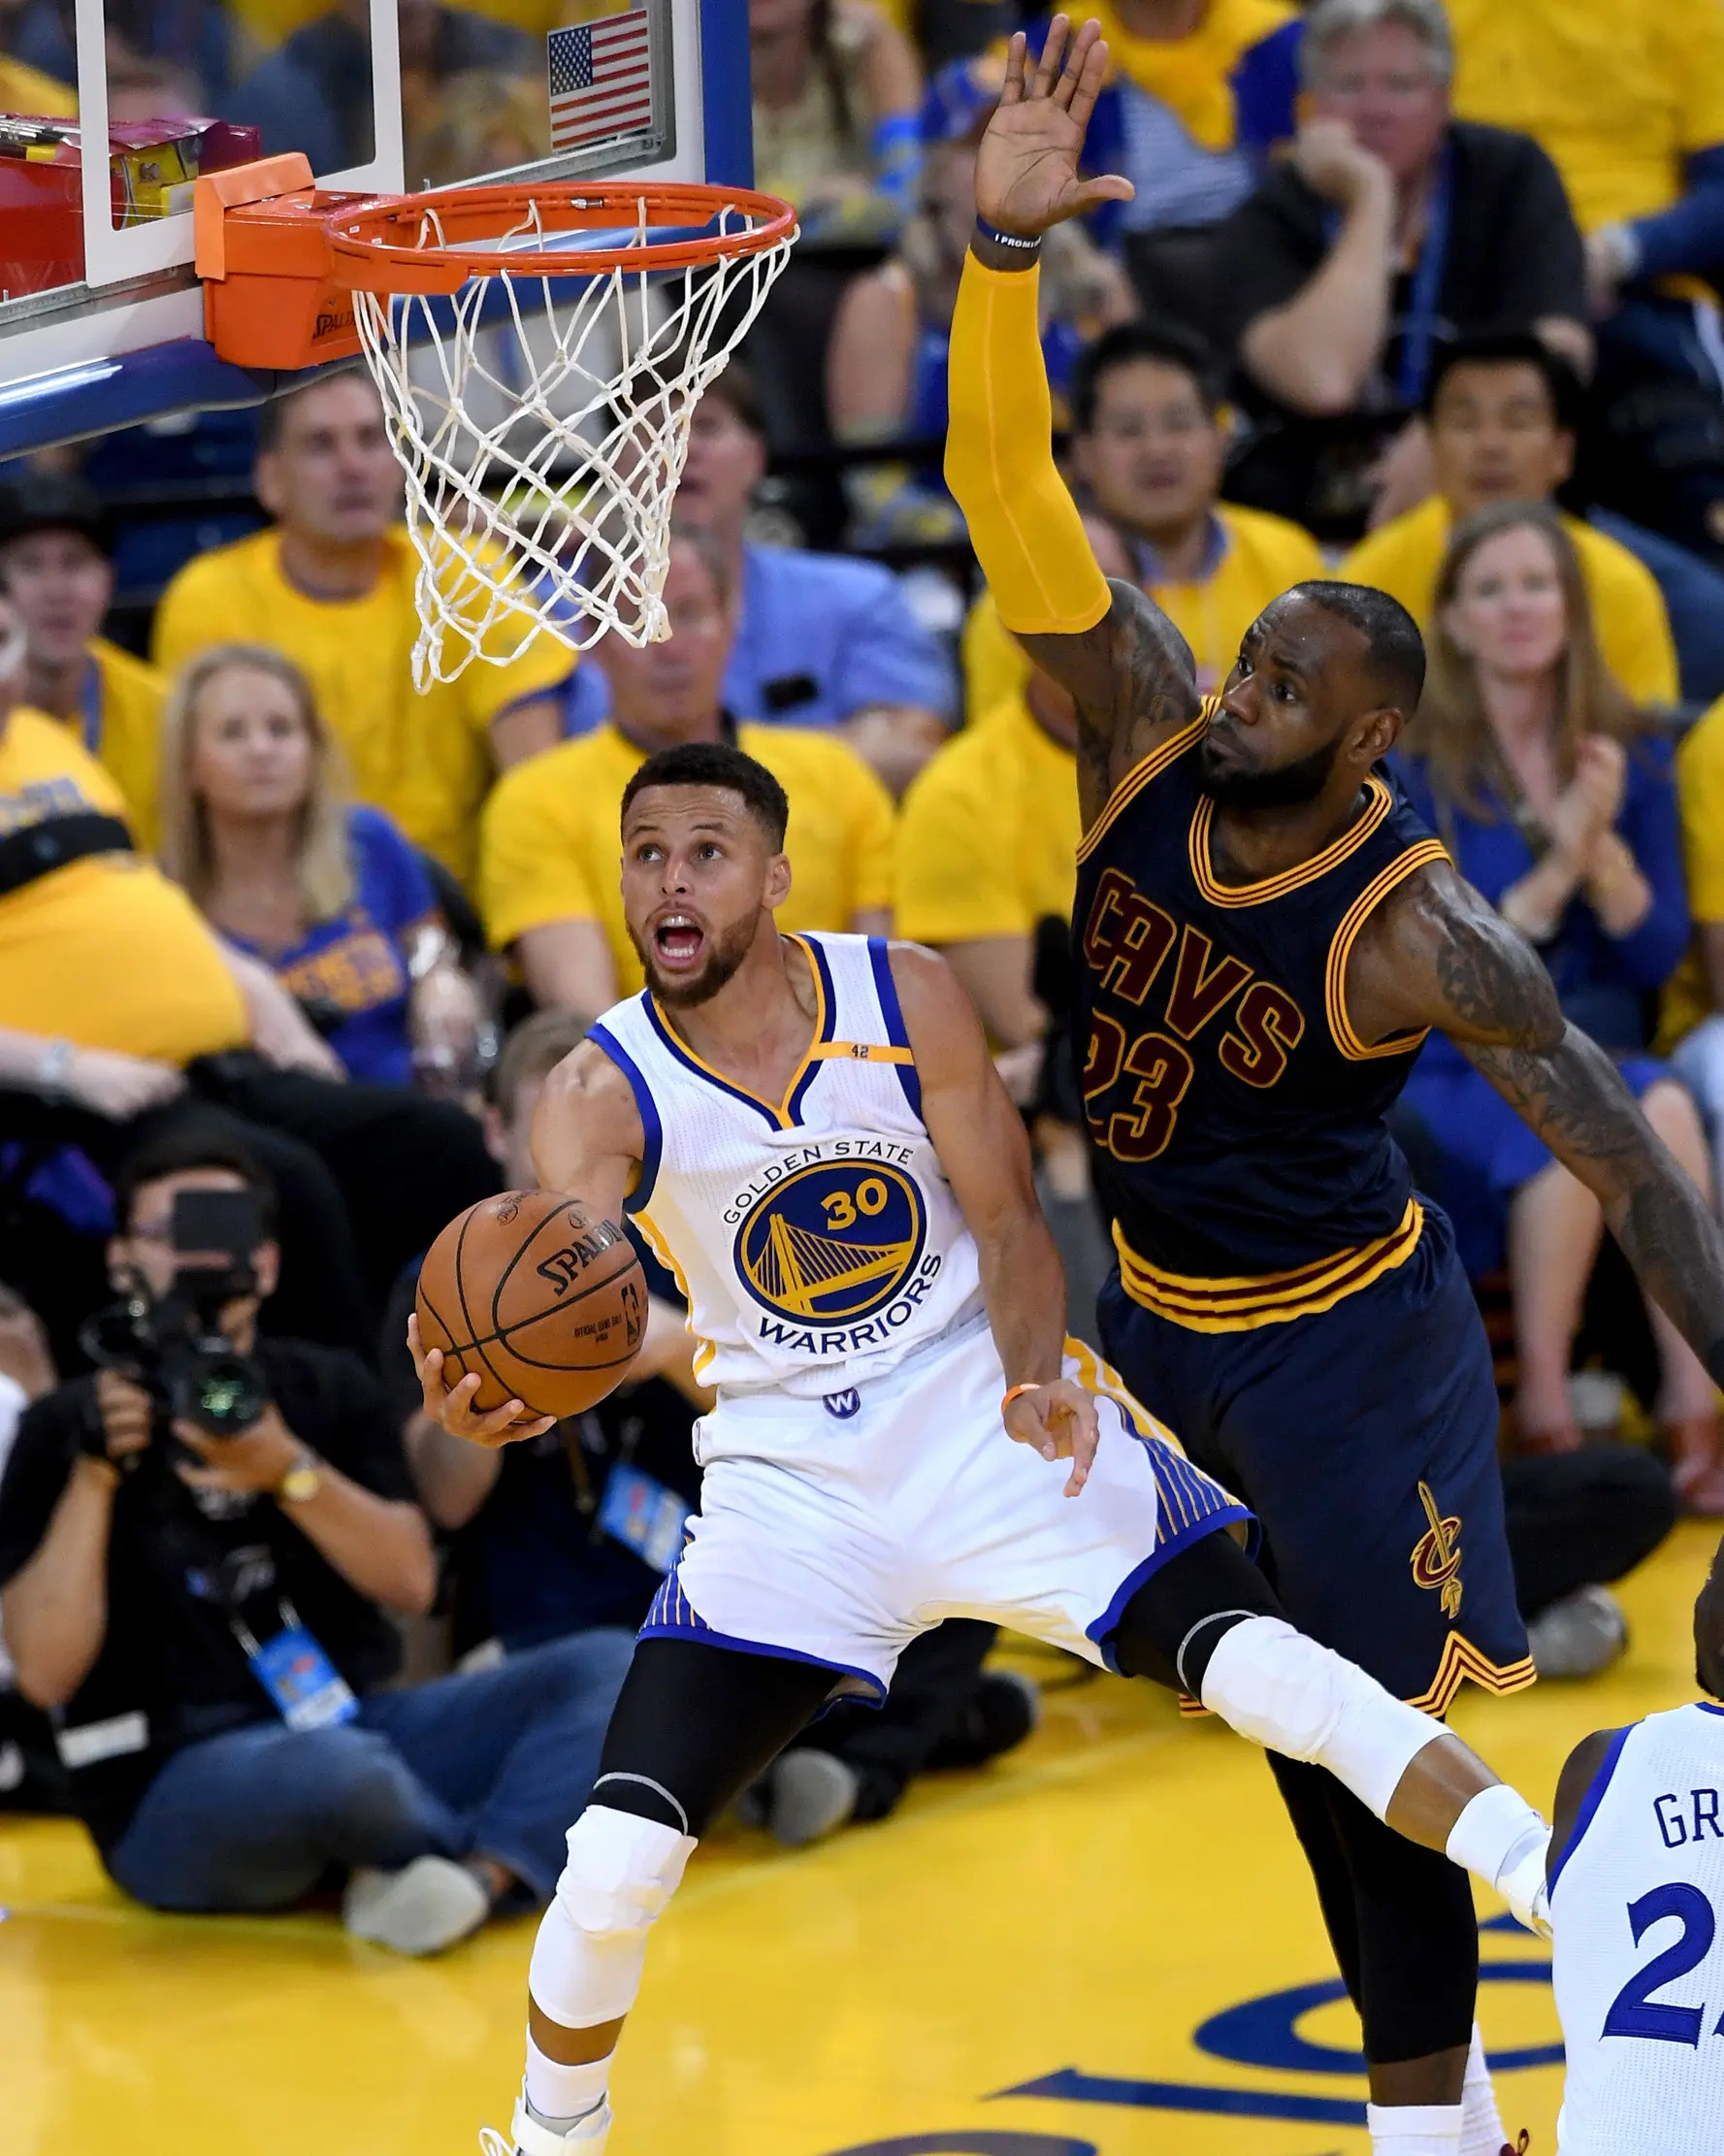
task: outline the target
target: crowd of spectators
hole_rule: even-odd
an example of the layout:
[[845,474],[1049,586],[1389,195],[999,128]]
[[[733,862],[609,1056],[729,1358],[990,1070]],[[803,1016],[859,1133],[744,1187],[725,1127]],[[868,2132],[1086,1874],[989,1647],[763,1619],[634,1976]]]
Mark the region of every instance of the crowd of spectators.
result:
[[[1030,1126],[1082,1330],[1107,1261],[1064,1024],[1077,820],[1072,704],[1003,632],[939,473],[948,331],[1012,6],[990,0],[751,0],[759,180],[799,204],[805,236],[748,345],[695,411],[667,579],[667,641],[573,653],[553,632],[428,692],[412,686],[415,567],[380,404],[358,371],[265,404],[248,443],[225,416],[14,464],[0,495],[0,1785],[79,1810],[122,1886],[169,1908],[280,1907],[344,1866],[352,1928],[418,1952],[547,1892],[578,1774],[536,1815],[536,1747],[588,1758],[627,1648],[699,1496],[688,1435],[702,1404],[672,1281],[658,1275],[642,1362],[613,1401],[503,1454],[453,1443],[422,1415],[402,1341],[419,1257],[452,1212],[531,1173],[524,1131],[546,1072],[641,974],[615,890],[617,802],[645,754],[675,742],[737,739],[790,795],[788,928],[897,931],[948,953]],[[1724,1180],[1724,13],[1701,0],[1637,15],[1596,0],[1102,0],[1113,58],[1090,153],[1138,191],[1049,244],[1043,331],[1068,470],[1103,568],[1154,594],[1215,691],[1259,608],[1323,566],[1399,596],[1427,631],[1430,690],[1396,758],[1400,779],[1472,879],[1546,960],[1569,1016],[1610,1050],[1673,1153],[1710,1198]],[[1431,1042],[1408,1089],[1401,1127],[1426,1188],[1453,1211],[1480,1292],[1510,1295],[1505,1474],[1521,1596],[1547,1674],[1583,1674],[1621,1650],[1622,1621],[1600,1585],[1640,1559],[1682,1505],[1724,1514],[1717,1396],[1693,1356],[1612,1267],[1597,1207],[1443,1041]],[[370,154],[355,65],[368,9],[110,5],[114,64],[182,98],[333,166]],[[833,1720],[753,1793],[752,1812],[789,1842],[890,1812],[913,1773],[990,1757],[1031,1726],[1023,1685],[983,1667],[987,1628],[949,1626],[913,1662],[880,1721]],[[173,1292],[178,1197],[249,1192],[260,1231],[222,1326],[263,1371],[270,1407],[244,1437],[215,1442],[103,1359],[100,1312]],[[448,179],[542,153],[535,46],[558,9],[400,0],[409,171]],[[258,518],[214,547],[114,498],[115,473],[233,462],[240,442]],[[0,101],[42,112],[73,68],[63,7],[0,5]],[[325,1724],[271,1709],[257,1639],[305,1627],[322,1651]],[[444,1677],[394,1685],[401,1615],[435,1603]]]

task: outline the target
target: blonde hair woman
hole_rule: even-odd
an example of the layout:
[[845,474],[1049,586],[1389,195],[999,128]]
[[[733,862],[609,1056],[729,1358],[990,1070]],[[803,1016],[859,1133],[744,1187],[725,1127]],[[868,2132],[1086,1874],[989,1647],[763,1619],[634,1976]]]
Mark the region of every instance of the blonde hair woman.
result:
[[[1612,1053],[1649,1121],[1698,1186],[1711,1194],[1708,1152],[1694,1102],[1663,1063],[1646,1055],[1648,1004],[1686,951],[1689,930],[1670,745],[1641,715],[1601,661],[1578,560],[1555,513],[1545,506],[1494,504],[1457,525],[1439,577],[1424,699],[1404,742],[1402,774],[1415,805],[1448,843],[1459,868],[1542,953],[1569,1020]],[[1444,1201],[1483,1237],[1506,1238],[1520,1364],[1514,1415],[1523,1446],[1563,1451],[1580,1442],[1568,1395],[1569,1361],[1603,1225],[1598,1201],[1561,1165],[1450,1043],[1433,1034],[1404,1096],[1440,1154]],[[1724,1514],[1715,1396],[1708,1374],[1660,1311],[1649,1311],[1663,1373],[1659,1399],[1678,1487],[1693,1509]]]
[[480,1013],[472,984],[460,970],[423,862],[385,814],[349,801],[341,753],[301,670],[273,648],[235,643],[208,649],[181,670],[164,709],[160,783],[161,859],[224,940],[263,963],[326,1029],[330,1046],[352,1078],[404,1085],[428,1077],[448,1091],[470,1075]]

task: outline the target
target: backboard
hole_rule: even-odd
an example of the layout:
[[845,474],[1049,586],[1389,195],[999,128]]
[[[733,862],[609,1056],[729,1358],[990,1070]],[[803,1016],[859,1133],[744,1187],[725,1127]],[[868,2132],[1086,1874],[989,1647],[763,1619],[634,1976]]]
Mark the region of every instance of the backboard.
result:
[[320,187],[369,193],[512,178],[621,177],[748,185],[753,174],[746,0],[75,0],[71,44],[61,11],[40,0],[6,17],[12,61],[1,55],[0,122],[0,457],[180,411],[255,405],[293,379],[222,364],[205,340],[204,294],[193,270],[192,180],[206,172],[281,151],[304,151]]

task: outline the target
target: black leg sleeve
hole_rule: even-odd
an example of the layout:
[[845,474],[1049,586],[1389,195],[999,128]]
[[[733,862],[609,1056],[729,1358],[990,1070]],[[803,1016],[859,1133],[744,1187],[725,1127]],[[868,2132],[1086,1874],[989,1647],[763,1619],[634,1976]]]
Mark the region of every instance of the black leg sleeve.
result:
[[1361,2008],[1361,1979],[1358,1918],[1351,1873],[1340,1841],[1328,1795],[1335,1782],[1325,1769],[1267,1751],[1266,1758],[1314,1879],[1323,1919],[1341,1975],[1355,2008]]
[[1218,1528],[1175,1554],[1140,1586],[1126,1605],[1112,1642],[1117,1662],[1124,1675],[1144,1677],[1171,1688],[1199,1697],[1204,1672],[1219,1642],[1234,1624],[1252,1617],[1285,1615],[1269,1581],[1224,1528]]
[[1324,1784],[1335,1837],[1350,1876],[1357,1954],[1355,2000],[1362,2021],[1365,2056],[1372,2065],[1398,2064],[1469,2044],[1475,2015],[1479,1960],[1477,1921],[1468,1875],[1440,1852],[1410,1843],[1381,1821],[1323,1769],[1296,1768],[1292,1772],[1314,1775]]
[[807,1663],[719,1648],[698,1641],[656,1637],[638,1642],[609,1724],[590,1802],[655,1820],[699,1837],[824,1704],[837,1679],[832,1671]]

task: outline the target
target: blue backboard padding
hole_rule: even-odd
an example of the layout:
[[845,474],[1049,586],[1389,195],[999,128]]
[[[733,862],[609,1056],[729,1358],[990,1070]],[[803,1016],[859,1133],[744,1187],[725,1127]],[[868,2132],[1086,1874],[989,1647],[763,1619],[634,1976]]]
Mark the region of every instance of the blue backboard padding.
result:
[[262,403],[283,377],[268,373],[241,369],[220,361],[206,340],[184,338],[0,384],[0,458],[192,409],[236,408]]
[[704,176],[708,182],[750,187],[755,183],[747,0],[702,0],[700,15]]

